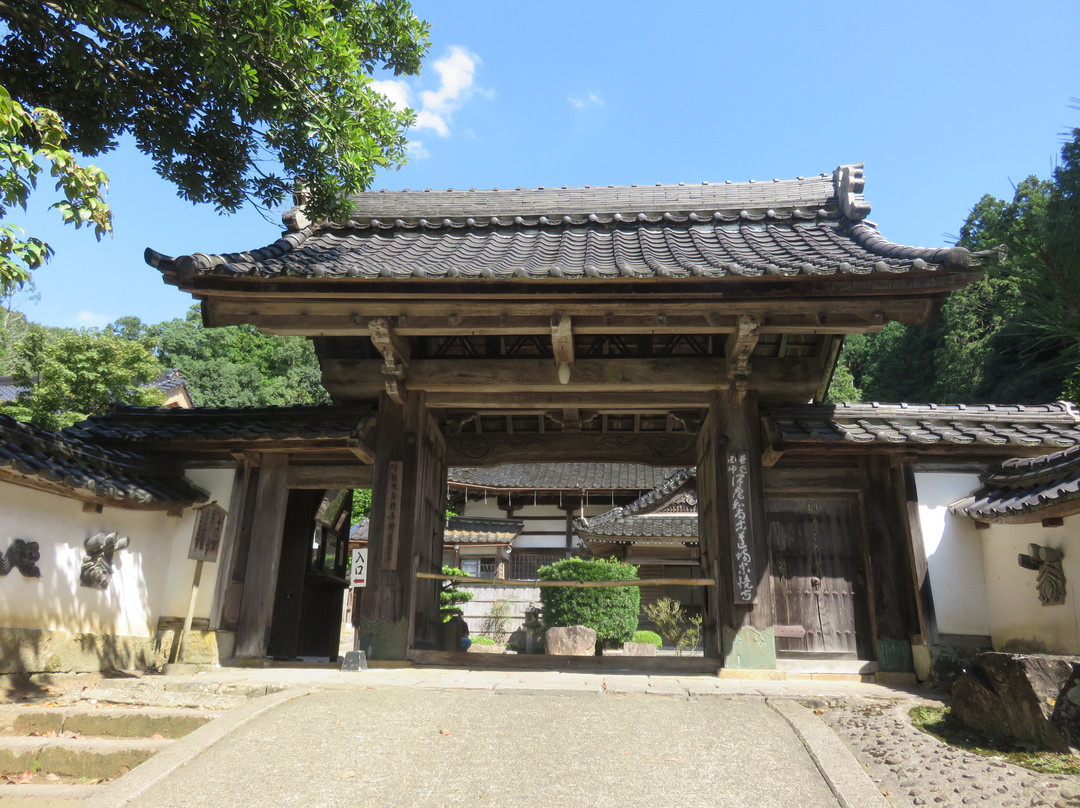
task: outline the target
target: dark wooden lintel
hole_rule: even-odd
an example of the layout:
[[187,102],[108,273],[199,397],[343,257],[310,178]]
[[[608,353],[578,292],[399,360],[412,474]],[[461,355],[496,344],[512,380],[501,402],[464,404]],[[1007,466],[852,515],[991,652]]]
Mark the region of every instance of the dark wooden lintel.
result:
[[696,461],[696,435],[685,433],[625,433],[548,433],[540,434],[458,434],[446,436],[448,466],[488,466],[509,463],[539,462],[556,458],[564,462],[621,462],[665,466],[695,465]]

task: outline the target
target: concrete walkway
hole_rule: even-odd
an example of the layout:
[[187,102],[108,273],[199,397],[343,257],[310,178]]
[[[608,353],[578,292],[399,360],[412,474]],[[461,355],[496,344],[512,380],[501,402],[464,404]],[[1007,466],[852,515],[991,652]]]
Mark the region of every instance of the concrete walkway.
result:
[[848,749],[811,710],[795,701],[909,700],[916,694],[848,682],[781,682],[692,677],[406,668],[349,673],[308,669],[220,669],[205,674],[165,677],[164,687],[219,689],[264,682],[269,690],[289,688],[255,700],[204,727],[95,795],[92,805],[170,808],[213,805],[260,806],[572,806],[828,806],[888,806]]

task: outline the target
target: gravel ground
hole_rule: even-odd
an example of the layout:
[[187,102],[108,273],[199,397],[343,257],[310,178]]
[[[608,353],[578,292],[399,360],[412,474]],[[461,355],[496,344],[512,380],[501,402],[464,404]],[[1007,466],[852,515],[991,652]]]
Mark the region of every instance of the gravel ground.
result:
[[911,705],[872,703],[837,706],[826,711],[822,717],[849,746],[888,799],[896,806],[927,806],[947,808],[972,805],[1000,808],[1039,806],[1066,808],[1080,805],[1080,776],[1043,774],[951,747],[915,728],[906,714]]

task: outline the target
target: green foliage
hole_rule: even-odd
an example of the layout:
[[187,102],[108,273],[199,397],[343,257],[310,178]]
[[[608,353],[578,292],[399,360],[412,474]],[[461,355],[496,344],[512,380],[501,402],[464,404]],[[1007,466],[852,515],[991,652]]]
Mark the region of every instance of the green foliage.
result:
[[497,600],[492,603],[488,614],[480,622],[479,634],[489,636],[494,643],[503,643],[507,639],[508,633],[506,629],[510,617],[511,607],[509,602],[502,600]]
[[[597,633],[597,643],[610,642],[622,643],[631,638],[637,627],[640,604],[640,592],[637,586],[598,588],[540,587],[544,623],[548,626],[567,626],[582,625],[593,628]],[[613,558],[608,560],[571,558],[540,567],[537,574],[540,581],[610,581],[635,580],[639,577],[637,567],[620,562]]]
[[20,287],[14,285],[9,288],[6,294],[0,294],[0,346],[0,375],[7,375],[11,372],[17,347],[29,331],[30,325],[25,316],[17,308],[25,300],[36,300],[40,297],[35,291],[33,280],[29,279]]
[[369,516],[372,503],[372,493],[371,489],[354,489],[353,494],[351,523],[354,525],[359,523]]
[[207,329],[202,327],[200,310],[197,304],[190,309],[185,319],[176,319],[153,326],[144,326],[135,318],[122,318],[110,326],[113,330],[124,333],[137,342],[153,344],[163,365],[178,369],[186,382],[196,405],[233,407],[329,403],[329,397],[321,385],[321,373],[312,343],[304,338],[264,335],[249,325]]
[[661,636],[655,632],[646,630],[639,630],[634,632],[631,641],[637,643],[647,643],[652,644],[659,648],[661,647],[663,642]]
[[[1054,200],[1075,199],[1080,188],[1080,166],[1074,170],[1069,155],[1080,162],[1076,131],[1063,154],[1063,164],[1052,183],[1030,176],[1018,185],[1010,202],[985,195],[974,207],[960,231],[958,245],[977,252],[1005,245],[1009,257],[1001,264],[988,266],[984,276],[950,295],[943,304],[939,324],[927,328],[891,322],[879,333],[847,336],[828,399],[954,403],[1040,403],[1060,398],[1067,376],[1080,362],[1080,309],[1072,305],[1080,294],[1080,275],[1075,257],[1077,249],[1067,247],[1067,238],[1054,242],[1052,232],[1067,232],[1067,226],[1052,226],[1052,221],[1074,222],[1075,203],[1056,204]],[[1063,270],[1055,275],[1051,268],[1060,265]],[[1052,243],[1065,245],[1053,252]],[[1066,323],[1076,323],[1071,332]]]
[[[29,279],[29,271],[42,266],[52,255],[52,249],[40,239],[26,236],[21,227],[3,222],[12,208],[27,209],[30,195],[35,190],[46,165],[63,197],[49,206],[57,210],[64,221],[77,228],[92,227],[98,240],[112,229],[111,214],[104,197],[108,178],[96,166],[82,166],[63,145],[67,137],[63,122],[56,112],[40,107],[27,108],[14,99],[5,87],[0,87],[0,295]],[[7,5],[0,2],[0,18]]]
[[157,376],[161,369],[152,353],[144,346],[109,333],[91,330],[50,332],[33,324],[16,349],[12,377],[17,384],[29,388],[29,392],[2,407],[2,411],[21,420],[31,422],[48,429],[60,429],[94,414],[105,412],[114,402],[147,406],[161,403],[164,397],[160,391],[142,386]]
[[700,642],[702,619],[700,615],[688,617],[678,600],[664,597],[652,604],[646,605],[643,609],[644,614],[657,628],[661,636],[675,647],[677,657],[682,655],[687,648],[692,653]]
[[495,640],[490,637],[482,635],[478,635],[471,638],[473,646],[474,645],[492,646],[498,644]]
[[42,0],[2,1],[0,15],[9,33],[0,45],[0,70],[13,97],[30,106],[48,107],[68,124],[75,149],[88,156],[112,149],[121,134],[132,133],[140,149],[151,157],[159,174],[176,184],[182,197],[233,212],[248,199],[269,207],[283,201],[296,181],[305,189],[313,216],[339,218],[347,214],[346,196],[370,185],[377,167],[399,165],[405,159],[405,128],[416,119],[412,110],[397,110],[371,86],[371,73],[385,67],[397,74],[417,74],[428,45],[428,24],[415,16],[406,0],[268,0],[240,3],[223,0],[146,0],[136,3],[75,0],[58,4]]
[[[439,594],[440,610],[444,622],[458,611],[457,606],[462,603],[472,600],[475,594],[469,592],[465,592],[459,589],[456,581],[440,581],[440,590]],[[463,570],[443,565],[440,574],[452,576],[467,576]]]

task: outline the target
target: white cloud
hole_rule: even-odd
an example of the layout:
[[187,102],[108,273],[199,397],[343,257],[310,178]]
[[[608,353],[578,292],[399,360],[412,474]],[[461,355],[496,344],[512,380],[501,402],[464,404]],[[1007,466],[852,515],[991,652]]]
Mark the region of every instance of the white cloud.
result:
[[396,80],[378,80],[372,81],[370,86],[376,91],[388,98],[396,109],[404,109],[410,106],[411,100],[411,91],[406,81],[400,79]]
[[79,328],[100,328],[113,321],[113,317],[89,311],[82,311],[71,322],[71,326]]
[[600,96],[593,92],[589,92],[584,98],[579,96],[571,95],[567,95],[567,101],[576,109],[581,109],[590,106],[604,106],[604,101]]
[[422,108],[417,114],[416,124],[415,125],[417,129],[434,129],[440,136],[445,137],[449,135],[449,126],[441,115]]
[[439,89],[435,91],[425,91],[421,93],[421,102],[425,109],[440,112],[450,112],[458,108],[471,96],[476,64],[480,61],[478,57],[459,46],[452,46],[449,55],[436,61],[433,66],[440,76],[441,82]]
[[[415,130],[432,130],[440,137],[449,137],[451,130],[452,115],[476,94],[494,99],[495,93],[475,86],[475,75],[480,58],[461,46],[452,46],[447,54],[434,62],[432,66],[439,77],[438,89],[419,91],[419,98],[415,100],[413,87],[403,79],[376,80],[371,83],[371,87],[389,99],[396,109],[413,108],[416,113]],[[429,157],[429,152],[419,140],[410,142],[409,151],[414,158]]]

